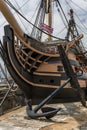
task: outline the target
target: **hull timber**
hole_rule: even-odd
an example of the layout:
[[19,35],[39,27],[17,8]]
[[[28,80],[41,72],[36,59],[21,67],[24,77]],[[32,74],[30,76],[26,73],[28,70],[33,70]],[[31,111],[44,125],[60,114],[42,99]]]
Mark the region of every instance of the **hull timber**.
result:
[[[49,94],[56,88],[63,84],[67,79],[67,77],[64,70],[63,64],[62,64],[60,56],[58,52],[56,54],[48,52],[46,49],[48,49],[48,46],[42,44],[43,47],[41,47],[39,42],[25,35],[23,39],[16,35],[14,33],[13,29],[8,25],[6,26],[5,27],[5,34],[3,42],[4,48],[4,49],[3,55],[6,51],[6,58],[8,62],[7,65],[7,67],[11,75],[14,79],[17,84],[18,84],[25,94],[26,98],[29,99],[34,99],[33,102],[38,100],[39,101],[46,97]],[[64,102],[67,101],[71,101],[80,100],[76,91],[71,88],[69,83],[64,89],[60,91],[60,93],[56,96],[54,100],[57,102],[60,101]],[[74,70],[75,68],[76,67],[80,67],[80,65],[76,58],[75,53],[74,55],[73,51],[71,51],[68,53],[68,57],[73,68]],[[78,80],[80,85],[86,92],[86,78],[85,78],[82,76],[78,78]],[[3,58],[5,58],[4,55],[3,56]],[[5,59],[4,60],[6,63]]]

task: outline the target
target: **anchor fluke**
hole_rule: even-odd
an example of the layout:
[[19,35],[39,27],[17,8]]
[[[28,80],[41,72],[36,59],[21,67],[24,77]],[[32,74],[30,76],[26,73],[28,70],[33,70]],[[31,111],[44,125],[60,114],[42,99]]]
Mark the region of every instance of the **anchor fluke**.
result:
[[59,109],[51,108],[49,106],[49,111],[47,107],[47,111],[46,108],[42,108],[42,112],[44,113],[35,113],[35,111],[34,110],[30,110],[28,107],[26,108],[27,114],[28,114],[30,118],[35,119],[41,117],[46,117],[48,119],[53,117],[60,109],[59,107]]
[[47,113],[51,112],[53,112],[45,116],[48,120],[49,119],[56,115],[58,111],[59,112],[61,109],[62,108],[55,109],[57,108],[47,107],[45,107],[41,108],[41,109],[43,113],[49,112]]
[[[57,94],[58,94],[59,91],[63,88],[70,82],[70,78],[68,78],[67,81],[55,90],[47,97],[39,104],[32,110],[31,108],[32,104],[31,105],[31,101],[30,99],[27,103],[27,108],[26,108],[28,116],[34,119],[41,117],[46,117],[48,119],[53,117],[57,112],[61,110],[61,108],[56,108],[58,109],[49,107],[42,107],[49,102],[51,100],[52,100],[53,97]],[[36,113],[41,109],[43,113]]]

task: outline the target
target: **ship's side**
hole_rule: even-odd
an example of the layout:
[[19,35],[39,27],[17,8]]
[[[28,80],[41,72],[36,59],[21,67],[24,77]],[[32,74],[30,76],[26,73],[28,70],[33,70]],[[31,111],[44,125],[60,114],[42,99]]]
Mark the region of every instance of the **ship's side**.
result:
[[[49,44],[50,45],[41,42],[24,34],[20,27],[16,21],[8,8],[3,1],[4,0],[0,0],[0,8],[3,14],[10,24],[10,25],[5,26],[5,34],[3,40],[3,44],[1,54],[4,60],[11,75],[15,81],[20,87],[23,91],[24,92],[27,99],[42,99],[46,97],[48,95],[56,88],[57,88],[63,84],[68,78],[65,71],[59,52],[58,47],[60,45],[62,45],[64,49],[72,67],[75,73],[79,72],[78,73],[78,81],[81,87],[85,92],[86,90],[86,85],[87,85],[86,81],[86,77],[83,76],[83,73],[79,74],[81,72],[76,68],[81,68],[79,61],[77,59],[78,50],[78,46],[76,47],[73,45],[80,40],[78,38],[71,42],[58,41],[55,45]],[[71,87],[70,83],[68,83],[65,88],[60,91],[56,97],[55,96],[56,101],[64,101],[77,100],[79,99],[77,91],[71,88]]]
[[[57,49],[58,43],[57,46],[47,46],[43,44],[40,46],[41,42],[40,44],[37,40],[31,38],[26,35],[25,34],[24,39],[20,38],[19,36],[15,35],[12,28],[9,25],[5,27],[5,32],[4,41],[3,46],[4,44],[4,49],[7,55],[7,58],[9,62],[10,66],[7,65],[8,68],[11,74],[14,79],[24,92],[28,100],[29,98],[40,99],[46,97],[49,93],[63,84],[68,78],[66,74],[62,63],[61,58]],[[62,101],[60,100],[65,101],[68,99],[68,101],[78,99],[78,94],[75,90],[71,88],[70,84],[71,83],[67,84],[65,88],[56,96],[57,100]],[[70,62],[74,71],[75,71],[76,74],[76,68],[80,68],[80,64],[79,63],[76,59],[75,50],[72,48],[67,54]],[[86,78],[84,78],[81,74],[78,78],[79,83],[82,88],[85,89],[86,89]],[[61,43],[64,44],[66,43]]]

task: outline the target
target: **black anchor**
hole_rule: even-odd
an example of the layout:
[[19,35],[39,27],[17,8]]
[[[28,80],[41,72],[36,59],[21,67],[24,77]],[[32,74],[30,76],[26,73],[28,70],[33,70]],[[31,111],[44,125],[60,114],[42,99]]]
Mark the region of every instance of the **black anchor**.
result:
[[[32,110],[31,106],[31,102],[32,101],[28,102],[27,111],[27,115],[28,113],[29,117],[36,119],[34,118],[45,117],[48,119],[54,116],[57,112],[61,110],[61,108],[55,109],[57,108],[46,107],[42,107],[49,102],[51,99],[52,101],[52,99],[58,92],[60,90],[65,87],[65,85],[69,83],[70,81],[70,77],[65,83],[55,90],[46,98],[37,106]],[[43,113],[37,114],[37,112],[41,109]]]

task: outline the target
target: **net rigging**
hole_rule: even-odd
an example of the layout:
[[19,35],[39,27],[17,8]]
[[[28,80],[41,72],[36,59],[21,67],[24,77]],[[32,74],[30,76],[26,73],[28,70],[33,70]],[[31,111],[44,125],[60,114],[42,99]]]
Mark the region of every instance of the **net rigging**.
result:
[[65,41],[65,39],[59,38],[47,33],[47,32],[44,31],[39,28],[32,23],[24,16],[17,10],[9,0],[4,0],[14,11],[15,9],[15,12],[19,14],[23,19],[29,23],[34,27],[38,29],[38,30],[43,32],[44,34],[49,35],[49,36],[54,38],[58,40]]

